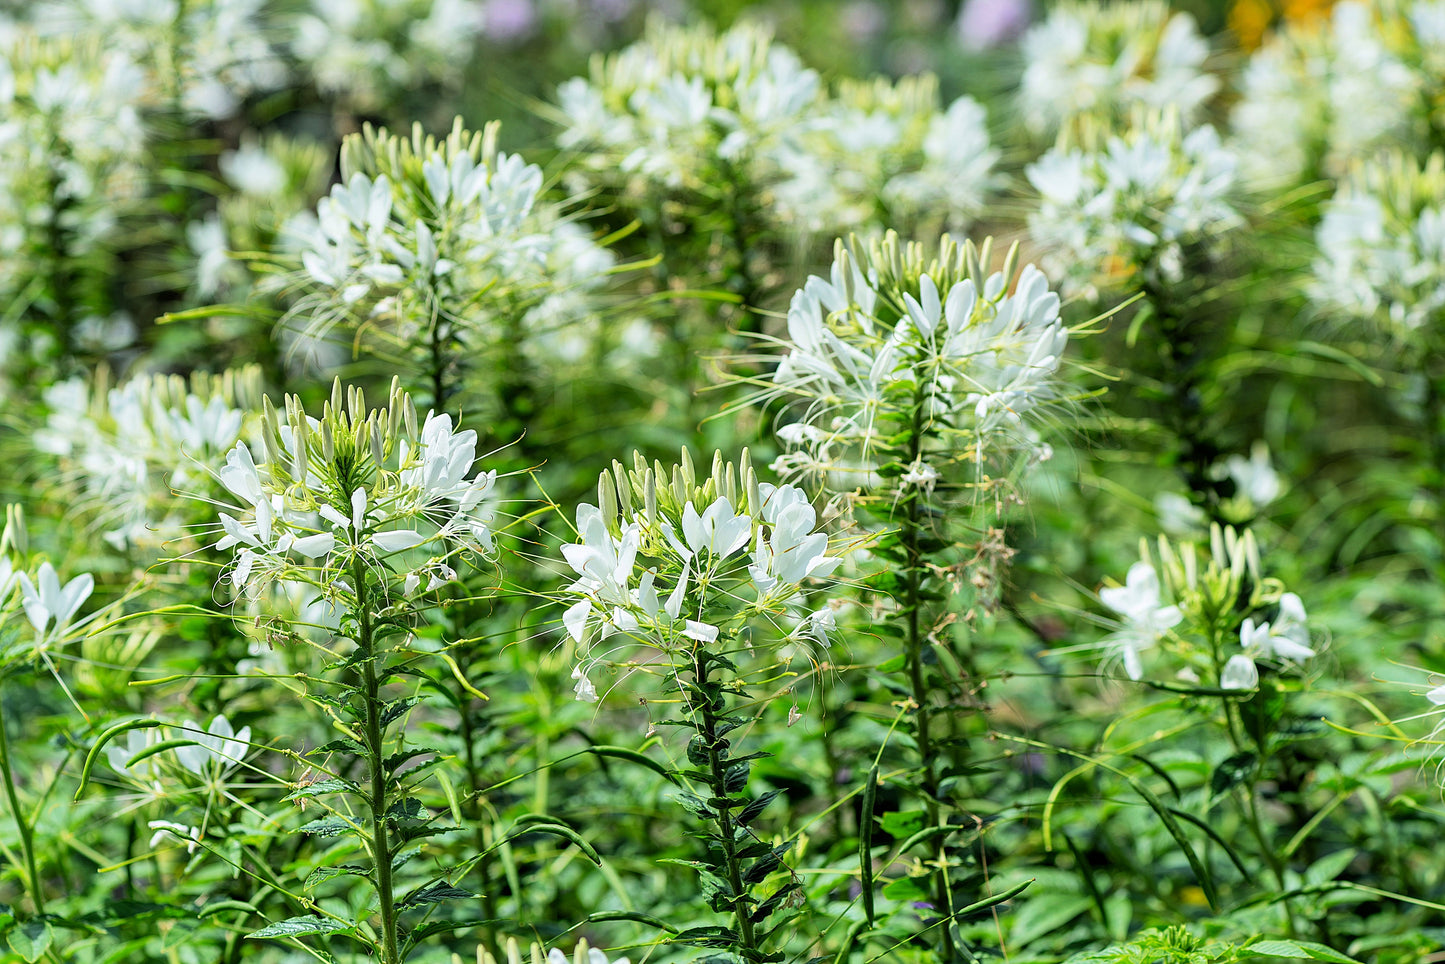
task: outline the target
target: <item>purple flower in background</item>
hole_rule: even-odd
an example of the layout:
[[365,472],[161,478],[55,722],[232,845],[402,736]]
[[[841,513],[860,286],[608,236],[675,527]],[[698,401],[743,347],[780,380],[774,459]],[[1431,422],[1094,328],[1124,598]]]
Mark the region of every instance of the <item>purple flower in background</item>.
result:
[[1033,0],[966,0],[955,26],[960,43],[965,49],[976,51],[990,49],[1017,39],[1033,19]]
[[861,43],[875,39],[887,26],[887,18],[881,6],[872,0],[854,0],[845,5],[840,12],[839,21],[844,31],[854,42]]
[[537,16],[531,0],[484,0],[483,9],[484,32],[492,40],[504,43],[521,40],[533,32],[536,24]]

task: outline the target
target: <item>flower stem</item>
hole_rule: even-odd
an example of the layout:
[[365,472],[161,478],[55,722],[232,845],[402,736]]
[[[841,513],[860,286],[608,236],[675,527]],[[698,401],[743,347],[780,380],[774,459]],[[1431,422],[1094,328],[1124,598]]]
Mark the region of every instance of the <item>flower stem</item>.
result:
[[37,916],[46,914],[42,884],[39,876],[34,852],[33,831],[23,814],[13,780],[9,754],[8,735],[5,724],[3,708],[0,708],[0,776],[4,782],[5,790],[18,831],[25,863],[26,884]]
[[[719,803],[709,806],[718,828],[728,883],[731,889],[739,943],[737,949],[746,961],[758,960],[758,946],[742,876],[742,862],[738,856],[736,837],[737,828],[727,805]],[[721,801],[727,798],[727,761],[720,747],[718,730],[721,693],[708,684],[708,676],[710,671],[708,654],[702,647],[694,649],[692,670],[701,698],[698,732],[707,748],[709,783],[715,800]]]
[[381,964],[400,964],[397,917],[392,876],[392,849],[387,822],[388,799],[383,728],[381,722],[382,706],[380,681],[376,670],[372,616],[367,589],[367,572],[360,558],[353,562],[352,575],[356,587],[359,630],[357,643],[362,652],[361,671],[364,698],[366,703],[365,750],[370,780],[371,846],[381,918]]

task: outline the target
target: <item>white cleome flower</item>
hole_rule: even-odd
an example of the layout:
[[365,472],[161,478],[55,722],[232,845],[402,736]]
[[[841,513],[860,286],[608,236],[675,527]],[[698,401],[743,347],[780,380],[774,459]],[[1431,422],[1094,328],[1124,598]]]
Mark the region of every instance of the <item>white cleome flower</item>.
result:
[[1156,272],[1161,282],[1179,281],[1182,276],[1184,245],[1212,244],[1223,232],[1242,223],[1232,203],[1236,187],[1236,159],[1208,125],[1185,133],[1176,114],[1139,115],[1122,133],[1109,136],[1093,150],[1054,148],[1027,169],[1028,179],[1041,196],[1039,208],[1029,216],[1029,232],[1048,252],[1044,266],[1081,288],[1100,278],[1116,281],[1141,267]]
[[1109,4],[1088,0],[1071,0],[1053,5],[1047,18],[1027,31],[1022,43],[1026,64],[1018,101],[1024,122],[1035,134],[1049,137],[1082,115],[1107,122],[1127,116],[1133,108],[1174,109],[1189,122],[1219,87],[1218,79],[1202,71],[1209,49],[1190,14],[1172,12],[1161,0],[1134,0]]
[[1099,592],[1100,601],[1124,617],[1124,625],[1112,640],[1130,678],[1138,681],[1143,675],[1140,652],[1152,646],[1161,635],[1181,621],[1183,615],[1178,606],[1161,604],[1159,575],[1149,563],[1141,561],[1133,564],[1127,573],[1124,587],[1104,587]]
[[1423,159],[1391,151],[1356,165],[1326,207],[1316,235],[1320,256],[1315,262],[1310,294],[1321,310],[1330,315],[1373,322],[1388,331],[1411,340],[1445,317],[1445,155],[1438,151]]

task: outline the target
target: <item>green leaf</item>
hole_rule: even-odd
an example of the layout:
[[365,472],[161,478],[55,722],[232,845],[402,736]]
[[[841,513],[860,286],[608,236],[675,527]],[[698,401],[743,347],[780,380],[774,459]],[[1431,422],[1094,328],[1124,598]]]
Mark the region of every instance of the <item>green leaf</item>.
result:
[[884,896],[896,901],[903,902],[928,900],[931,896],[912,878],[900,878],[885,885],[882,891]]
[[309,873],[303,882],[303,889],[310,890],[321,883],[339,876],[348,875],[360,876],[370,878],[370,873],[367,868],[356,865],[338,865],[330,867],[317,867]]
[[393,803],[385,813],[385,818],[390,823],[395,824],[405,821],[425,821],[431,816],[417,798],[407,797]]
[[740,826],[748,826],[777,796],[783,792],[780,788],[768,792],[749,802],[735,815],[734,822]]
[[298,799],[315,797],[326,794],[340,792],[358,792],[358,787],[352,782],[338,778],[333,778],[309,784],[304,784],[282,799],[286,801],[292,801]]
[[387,704],[383,709],[380,720],[380,726],[384,728],[406,713],[409,709],[422,701],[417,697],[406,697]]
[[1246,779],[1254,768],[1257,757],[1253,752],[1243,752],[1231,756],[1220,763],[1211,777],[1211,789],[1217,795],[1225,793]]
[[432,885],[422,887],[405,897],[398,905],[400,909],[405,909],[452,900],[477,898],[479,895],[471,891],[458,888],[444,882],[439,882]]
[[306,755],[318,755],[327,753],[340,752],[361,756],[365,755],[365,749],[356,741],[346,738],[338,738],[308,751]]
[[296,829],[296,833],[304,833],[320,837],[329,837],[349,833],[355,833],[356,829],[343,819],[336,817],[323,817],[309,822]]
[[343,932],[352,929],[352,925],[343,921],[332,920],[313,915],[289,918],[272,924],[244,936],[249,939],[296,937],[306,935],[330,934]]
[[883,814],[880,820],[882,829],[896,839],[903,839],[911,836],[924,828],[926,817],[925,811],[920,810],[892,811]]
[[32,964],[40,959],[52,945],[54,934],[48,921],[32,919],[7,934],[7,941],[11,949],[26,961]]
[[1254,954],[1258,954],[1282,957],[1304,958],[1332,962],[1336,964],[1361,964],[1357,960],[1324,945],[1312,942],[1296,940],[1265,940],[1247,946],[1247,950]]

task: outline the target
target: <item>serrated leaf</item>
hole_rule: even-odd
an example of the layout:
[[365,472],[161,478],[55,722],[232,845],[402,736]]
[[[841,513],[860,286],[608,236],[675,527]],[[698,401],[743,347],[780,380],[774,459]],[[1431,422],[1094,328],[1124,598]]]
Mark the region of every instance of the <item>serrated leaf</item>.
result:
[[384,728],[406,713],[410,708],[423,701],[418,697],[406,697],[387,704],[383,709],[380,720],[380,726]]
[[417,798],[407,797],[393,803],[385,812],[385,817],[387,821],[394,824],[403,821],[424,821],[430,817],[429,813]]
[[367,868],[356,865],[338,865],[331,867],[317,867],[309,873],[303,882],[303,889],[310,890],[319,884],[339,876],[349,875],[369,877],[369,872]]
[[450,900],[467,899],[472,899],[480,896],[473,892],[455,887],[444,882],[440,882],[435,884],[421,888],[404,898],[397,906],[401,909],[407,909],[425,905],[439,903]]
[[244,936],[248,939],[278,938],[337,933],[350,930],[353,926],[345,922],[328,919],[313,915],[289,918],[272,924]]
[[331,778],[314,783],[302,785],[282,799],[286,801],[292,801],[298,799],[315,797],[330,793],[341,792],[357,792],[358,788],[352,782],[338,778]]
[[355,828],[345,821],[336,817],[326,817],[311,821],[296,829],[296,833],[306,833],[314,836],[323,837],[337,836],[346,833],[355,833]]
[[334,752],[343,752],[361,756],[365,754],[365,749],[356,741],[346,738],[338,738],[308,751],[306,755],[315,755]]
[[749,802],[735,815],[734,822],[740,826],[748,826],[777,796],[783,792],[780,788],[768,792]]

